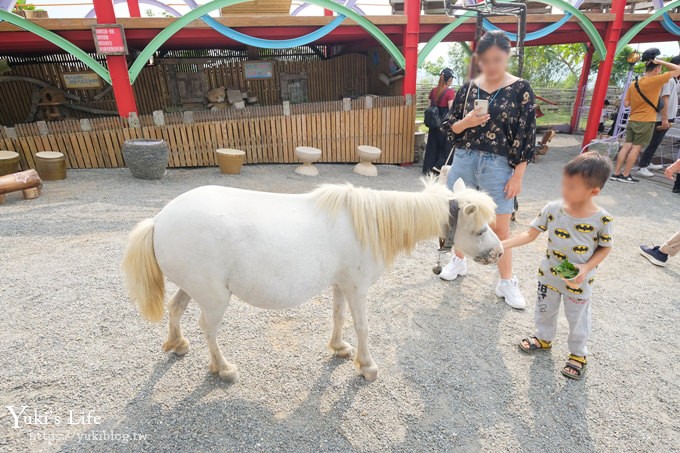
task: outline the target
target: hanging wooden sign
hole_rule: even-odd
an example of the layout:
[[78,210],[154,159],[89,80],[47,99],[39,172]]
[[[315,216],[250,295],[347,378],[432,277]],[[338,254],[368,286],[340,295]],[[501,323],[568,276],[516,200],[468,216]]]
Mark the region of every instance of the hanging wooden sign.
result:
[[128,55],[128,50],[123,27],[121,24],[99,24],[92,26],[93,35],[96,49],[96,52],[101,55]]
[[273,72],[274,70],[272,61],[245,61],[243,64],[244,71],[244,75],[245,79],[269,79],[273,78]]
[[69,89],[97,89],[102,87],[102,79],[93,71],[81,71],[79,72],[74,72],[62,73],[61,76],[64,84],[64,88]]

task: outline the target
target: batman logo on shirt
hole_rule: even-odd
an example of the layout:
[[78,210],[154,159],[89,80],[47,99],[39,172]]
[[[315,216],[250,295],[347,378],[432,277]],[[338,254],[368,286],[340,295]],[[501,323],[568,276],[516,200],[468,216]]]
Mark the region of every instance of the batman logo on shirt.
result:
[[575,294],[579,294],[577,295],[583,294],[583,289],[579,288],[573,288],[567,285],[567,290],[572,293]]
[[584,245],[578,245],[573,247],[572,248],[572,249],[575,253],[580,254],[584,254],[588,252],[590,248]]
[[588,282],[589,285],[593,285],[592,284],[595,280],[595,278],[593,277],[589,279]]
[[537,226],[540,230],[545,232],[547,229],[548,228],[543,225],[539,225],[541,224],[537,225]]
[[552,222],[554,220],[554,216],[552,214],[548,214],[547,219],[548,222]]
[[556,288],[550,285],[546,285],[547,288],[555,292],[559,292],[560,291]]
[[564,239],[568,239],[571,238],[571,234],[567,231],[563,229],[559,228],[556,228],[554,231],[555,235],[560,238]]
[[575,227],[576,230],[583,233],[587,233],[595,231],[595,227],[589,224],[582,223],[580,224],[576,224]]
[[563,260],[567,259],[567,255],[559,251],[555,250],[552,251],[552,252],[555,258],[560,259],[558,260]]
[[593,239],[594,242],[597,243],[599,239],[597,236],[594,236]]
[[608,243],[612,241],[612,237],[611,236],[606,234],[603,234],[599,236],[599,240],[605,243]]
[[544,273],[540,267],[538,270],[538,275],[540,276],[544,276]]
[[558,274],[555,268],[556,267],[552,267],[551,266],[550,271],[554,276],[558,276]]
[[601,217],[601,220],[603,224],[605,224],[609,223],[613,221],[613,218],[605,215],[606,216]]

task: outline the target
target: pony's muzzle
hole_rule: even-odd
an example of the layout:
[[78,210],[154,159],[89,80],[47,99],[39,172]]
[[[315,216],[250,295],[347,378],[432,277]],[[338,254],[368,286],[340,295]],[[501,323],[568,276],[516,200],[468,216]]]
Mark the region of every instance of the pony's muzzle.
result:
[[491,250],[487,253],[480,256],[474,258],[474,261],[483,265],[496,264],[499,260],[503,254],[503,249],[501,248],[496,250]]

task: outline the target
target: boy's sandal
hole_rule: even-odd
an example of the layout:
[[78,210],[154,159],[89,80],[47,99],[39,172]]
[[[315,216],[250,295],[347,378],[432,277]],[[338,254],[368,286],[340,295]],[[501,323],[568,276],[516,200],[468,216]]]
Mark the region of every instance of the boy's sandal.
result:
[[[582,379],[585,374],[587,362],[585,356],[578,356],[570,354],[566,363],[564,367],[561,372],[564,376],[571,379],[578,380]],[[566,370],[573,370],[573,373],[570,372]]]
[[[518,345],[522,351],[528,353],[532,353],[539,350],[549,350],[552,346],[551,342],[544,341],[534,336],[526,338],[522,339]],[[525,343],[529,345],[527,347]]]

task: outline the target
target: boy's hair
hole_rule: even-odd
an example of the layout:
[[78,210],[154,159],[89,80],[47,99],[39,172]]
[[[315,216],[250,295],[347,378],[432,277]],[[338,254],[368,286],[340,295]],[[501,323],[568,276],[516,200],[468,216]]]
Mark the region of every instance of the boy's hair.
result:
[[594,151],[590,151],[579,155],[568,162],[564,168],[564,174],[571,176],[581,176],[590,188],[603,188],[613,171],[612,163],[610,159]]

